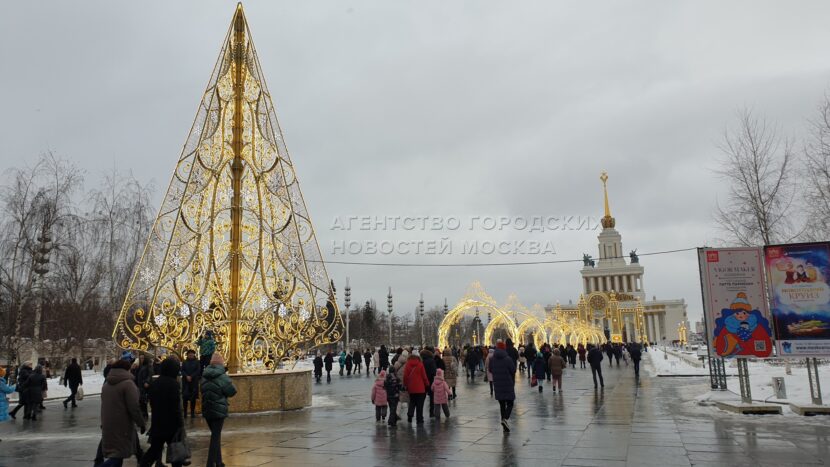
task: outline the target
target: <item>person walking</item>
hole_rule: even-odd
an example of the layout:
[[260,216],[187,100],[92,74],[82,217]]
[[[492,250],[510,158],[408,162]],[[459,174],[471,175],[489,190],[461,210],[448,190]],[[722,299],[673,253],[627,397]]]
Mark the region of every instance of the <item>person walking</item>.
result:
[[446,417],[449,418],[450,414],[448,405],[451,388],[444,378],[444,371],[439,368],[436,372],[435,378],[431,386],[431,392],[433,396],[433,400],[434,405],[433,410],[435,414],[435,419],[440,422],[441,414],[442,409]]
[[499,340],[495,350],[490,361],[489,368],[492,377],[496,400],[499,402],[502,428],[505,433],[510,433],[509,420],[513,409],[515,398],[515,379],[516,365],[512,358],[508,355],[505,349],[506,345],[503,341]]
[[182,377],[181,386],[184,414],[185,417],[188,411],[188,406],[190,406],[190,413],[191,418],[195,418],[195,410],[199,392],[199,383],[202,371],[201,362],[197,359],[195,350],[191,349],[187,351],[185,360],[181,365],[181,375]]
[[342,351],[340,355],[338,360],[340,368],[339,375],[342,376],[344,375],[344,371],[346,359],[346,352]]
[[26,388],[29,376],[32,374],[32,368],[30,363],[26,362],[17,370],[16,389],[18,393],[18,405],[8,414],[12,419],[16,419],[16,414],[20,409],[24,409],[24,413],[25,415],[26,399]]
[[373,368],[373,374],[377,374],[381,371],[380,364],[380,359],[379,352],[378,350],[374,351],[374,352],[372,356]]
[[458,361],[450,348],[446,348],[443,350],[444,372],[444,378],[449,387],[451,388],[452,394],[449,396],[450,400],[455,400],[457,396],[456,389],[458,373]]
[[37,418],[37,414],[41,408],[44,398],[44,394],[47,390],[47,381],[43,373],[43,367],[38,364],[28,378],[25,387],[25,395],[26,405],[24,409],[24,419],[30,419],[34,422]]
[[76,396],[79,386],[83,384],[82,374],[80,365],[77,362],[77,358],[72,358],[70,363],[65,370],[63,380],[64,387],[69,387],[70,391],[70,396],[62,402],[65,409],[67,408],[70,401],[73,408],[77,407]]
[[488,383],[489,381],[490,393],[491,397],[494,395],[494,391],[493,376],[490,370],[490,363],[493,356],[495,352],[495,349],[490,348],[484,362],[485,373]]
[[216,348],[216,342],[214,338],[213,331],[207,330],[203,336],[197,340],[196,344],[199,348],[201,372],[204,368],[209,365]]
[[553,393],[556,393],[557,387],[562,392],[562,378],[564,370],[567,366],[566,361],[560,356],[560,349],[554,349],[553,354],[549,359],[548,362],[552,379],[552,389]]
[[[149,434],[150,447],[144,454],[140,463],[140,467],[149,467],[162,460],[162,453],[165,444],[170,445],[183,428],[184,418],[180,388],[177,378],[182,371],[181,366],[174,355],[165,359],[160,365],[158,378],[151,382],[148,392],[148,398],[152,413]],[[193,361],[199,370],[200,365],[193,352]],[[178,462],[173,462],[172,467],[181,467],[184,463]]]
[[334,360],[333,354],[330,349],[326,354],[324,361],[327,378],[327,383],[331,383],[331,372],[333,368],[333,364]]
[[323,360],[319,351],[317,351],[315,357],[313,361],[315,379],[318,384],[321,382],[323,371],[324,364]]
[[633,342],[629,349],[629,353],[632,361],[635,373],[635,378],[639,380],[640,366],[640,362],[642,357],[642,353],[641,348],[639,343]]
[[371,360],[372,362],[372,355],[371,350],[367,348],[363,354],[363,358],[367,376],[369,375]]
[[[403,381],[406,362],[408,361],[409,353],[407,350],[401,349],[400,353],[396,353],[397,358],[390,368],[395,375],[400,385],[399,398],[399,410],[403,412],[403,404],[406,403],[408,408],[411,403],[408,392],[403,385]],[[400,419],[400,416],[396,415],[396,419]]]
[[601,350],[593,345],[589,343],[588,348],[587,360],[591,368],[595,390],[597,387],[597,375],[599,378],[600,387],[604,388],[604,381],[602,376],[601,363],[603,359],[603,354]]
[[389,357],[389,353],[385,345],[381,345],[378,354],[379,361],[381,370],[387,370],[390,364]]
[[[149,418],[148,407],[148,391],[152,378],[155,373],[154,368],[154,362],[152,357],[146,354],[141,367],[140,367],[136,376],[135,377],[135,383],[139,390],[139,404],[141,412],[145,418]],[[122,357],[122,361],[129,361],[123,355]]]
[[420,351],[421,360],[428,380],[426,391],[429,398],[429,405],[428,412],[431,419],[435,416],[433,408],[434,400],[434,396],[432,393],[431,387],[435,377],[438,368],[431,347],[426,347]]
[[395,427],[398,419],[397,408],[400,396],[400,381],[391,367],[387,373],[386,370],[381,370],[381,373],[386,373],[383,385],[386,395],[388,406],[388,425],[391,427]]
[[613,367],[613,361],[614,349],[612,344],[610,343],[606,343],[605,352],[609,360],[609,367]]
[[347,376],[351,376],[352,370],[354,363],[352,355],[352,352],[350,352],[346,355],[345,359],[345,363],[346,371]]
[[576,362],[577,358],[577,351],[574,347],[573,345],[569,344],[566,348],[566,355],[563,355],[563,357],[567,356],[567,360],[569,364],[570,362],[571,367],[575,369]]
[[578,346],[577,351],[581,369],[585,369],[586,367],[586,357],[587,351],[584,345],[580,343]]
[[414,415],[418,424],[424,424],[424,419],[423,410],[425,398],[430,385],[421,357],[413,352],[408,358],[404,367],[403,376],[403,383],[409,395],[409,405],[407,415],[408,422],[411,423]]
[[519,344],[521,345],[518,347],[519,357],[519,366],[518,371],[523,374],[524,374],[526,370],[526,366],[528,362],[527,358],[525,354],[525,349],[524,345]]
[[6,421],[10,418],[8,412],[9,402],[7,395],[15,392],[15,386],[7,384],[5,367],[0,367],[0,422]]
[[531,364],[533,373],[532,377],[535,377],[538,388],[538,392],[541,394],[543,391],[543,384],[546,378],[547,367],[547,363],[544,356],[541,352],[537,352],[536,356],[533,361],[532,366]]
[[538,352],[533,342],[530,342],[525,349],[525,356],[527,363],[527,368],[526,366],[527,374],[527,378],[530,379],[533,373],[533,363],[536,357]]
[[135,454],[137,439],[136,427],[139,427],[141,435],[145,433],[145,420],[139,408],[139,392],[130,373],[131,362],[126,360],[117,360],[112,366],[101,390],[101,422],[102,436],[101,445],[102,457],[107,459],[102,465],[106,467],[119,467],[123,465],[123,460]]
[[207,467],[223,467],[221,448],[221,434],[224,421],[228,414],[228,398],[236,395],[236,389],[226,373],[223,355],[217,352],[212,355],[209,366],[203,371],[201,384],[202,402],[202,416],[206,419],[211,435],[208,452]]
[[357,349],[352,352],[352,359],[354,367],[354,374],[359,375],[362,371],[362,364],[363,358],[361,353],[359,349]]
[[613,346],[613,355],[616,362],[617,367],[619,368],[620,366],[620,360],[622,356],[622,348],[623,348],[621,344],[618,344]]
[[386,421],[388,406],[388,401],[387,392],[385,388],[386,372],[382,371],[377,377],[372,388],[370,397],[375,409],[376,422]]
[[472,348],[467,351],[465,362],[468,372],[468,377],[473,384],[475,381],[475,377],[476,369],[479,363],[479,354]]

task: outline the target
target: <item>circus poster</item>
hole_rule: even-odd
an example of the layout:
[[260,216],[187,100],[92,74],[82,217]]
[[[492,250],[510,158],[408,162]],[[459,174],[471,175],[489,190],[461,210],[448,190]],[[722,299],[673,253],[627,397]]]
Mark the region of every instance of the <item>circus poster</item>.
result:
[[774,329],[777,341],[778,352],[780,356],[830,356],[830,242],[781,245],[772,245],[765,247],[765,258],[769,279]]
[[704,248],[699,250],[699,259],[705,314],[708,332],[707,343],[710,355],[714,357],[739,358],[766,358],[772,355],[772,331],[770,326],[768,305],[765,293],[766,287],[762,252],[761,248]]

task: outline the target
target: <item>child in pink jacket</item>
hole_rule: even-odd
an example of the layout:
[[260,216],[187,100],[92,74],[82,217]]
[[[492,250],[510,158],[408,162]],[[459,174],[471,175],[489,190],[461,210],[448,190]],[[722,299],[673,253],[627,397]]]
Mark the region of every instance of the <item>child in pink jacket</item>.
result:
[[371,400],[375,407],[376,421],[385,421],[387,414],[387,407],[388,403],[386,391],[384,387],[384,383],[386,376],[386,371],[381,371],[374,383],[371,393]]
[[442,408],[446,417],[450,416],[448,405],[449,395],[451,393],[451,389],[444,379],[444,370],[438,368],[431,389],[433,394],[434,412],[436,421],[440,421],[440,415]]

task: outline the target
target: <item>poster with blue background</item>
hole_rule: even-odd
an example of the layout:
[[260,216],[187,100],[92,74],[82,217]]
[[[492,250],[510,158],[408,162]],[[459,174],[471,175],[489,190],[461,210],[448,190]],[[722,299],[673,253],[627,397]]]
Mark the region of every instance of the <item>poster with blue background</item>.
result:
[[830,242],[781,245],[771,245],[764,248],[776,343],[779,356],[830,356]]

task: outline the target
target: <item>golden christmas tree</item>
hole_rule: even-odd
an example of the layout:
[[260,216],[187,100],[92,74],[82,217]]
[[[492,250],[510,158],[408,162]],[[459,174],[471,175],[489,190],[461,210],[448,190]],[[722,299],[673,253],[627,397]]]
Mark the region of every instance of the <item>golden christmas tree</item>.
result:
[[117,344],[126,349],[145,350],[162,348],[180,352],[190,347],[209,330],[215,335],[217,350],[225,355],[231,373],[269,369],[309,348],[339,340],[343,325],[308,212],[280,129],[241,4],[236,12],[143,254],[135,272],[113,334]]

